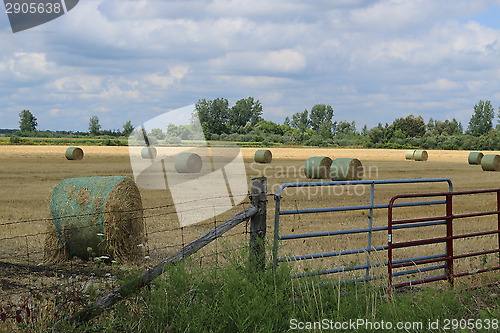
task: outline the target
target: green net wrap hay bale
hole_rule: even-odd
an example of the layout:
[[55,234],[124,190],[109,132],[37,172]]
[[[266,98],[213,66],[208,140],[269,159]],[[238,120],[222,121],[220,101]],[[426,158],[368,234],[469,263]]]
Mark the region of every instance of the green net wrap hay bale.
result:
[[338,158],[333,161],[330,167],[330,176],[332,180],[348,180],[346,181],[355,180],[362,180],[364,173],[364,168],[362,164],[358,159],[352,158]]
[[62,262],[70,258],[64,244],[60,238],[58,233],[53,222],[49,221],[47,225],[45,241],[44,246],[44,252],[43,259],[44,263],[57,263]]
[[272,154],[270,150],[257,150],[254,155],[254,158],[255,162],[260,163],[271,163],[272,159]]
[[500,171],[500,156],[495,154],[486,154],[488,155],[484,155],[481,161],[481,166],[484,171]]
[[424,150],[416,150],[414,154],[414,160],[417,161],[427,161],[428,159],[428,153]]
[[141,151],[141,157],[144,159],[155,159],[157,156],[157,151],[155,147],[143,147]]
[[321,156],[316,157],[311,157],[306,160],[305,167],[304,171],[307,178],[312,179],[325,179],[329,178],[330,170],[330,166],[332,162],[332,158]]
[[468,157],[468,163],[472,165],[480,165],[483,157],[484,156],[483,153],[479,152],[471,152]]
[[[142,245],[144,241],[144,228],[142,214],[142,202],[140,193],[134,181],[130,177],[116,176],[110,177],[94,177],[74,178],[62,180],[53,190],[50,205],[51,212],[55,228],[60,239],[70,257],[75,256],[87,260],[93,257],[106,257],[110,259],[133,260],[142,257]],[[48,239],[45,246],[49,246],[50,241]]]
[[175,159],[175,170],[179,173],[199,173],[202,169],[203,163],[201,158],[198,154],[185,152],[177,155]]
[[414,160],[414,155],[416,151],[417,150],[409,150],[405,152],[405,159],[408,160]]
[[82,149],[78,147],[71,147],[67,148],[65,155],[68,160],[79,160],[83,159],[84,155],[84,153]]

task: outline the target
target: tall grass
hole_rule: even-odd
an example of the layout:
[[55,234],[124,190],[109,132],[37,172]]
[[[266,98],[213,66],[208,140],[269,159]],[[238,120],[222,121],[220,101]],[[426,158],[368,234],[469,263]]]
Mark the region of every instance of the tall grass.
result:
[[[333,281],[314,277],[296,279],[290,278],[290,269],[285,265],[280,265],[276,270],[268,269],[262,272],[257,272],[249,267],[244,256],[236,256],[230,264],[222,267],[201,267],[192,261],[171,267],[147,289],[143,290],[135,296],[117,305],[114,309],[91,322],[78,328],[68,324],[62,326],[62,331],[89,332],[286,332],[301,328],[313,332],[329,331],[337,325],[349,325],[345,332],[375,332],[374,325],[390,322],[393,328],[385,332],[437,332],[428,326],[439,319],[441,326],[446,319],[463,319],[486,320],[499,319],[498,296],[491,289],[471,292],[453,292],[448,290],[422,289],[396,293],[389,297],[384,289],[367,284],[351,285],[328,283]],[[395,329],[398,322],[408,325],[406,329]],[[27,329],[34,332],[41,328],[28,325]],[[489,330],[463,330],[463,332],[485,332]],[[353,331],[353,322],[358,326]]]

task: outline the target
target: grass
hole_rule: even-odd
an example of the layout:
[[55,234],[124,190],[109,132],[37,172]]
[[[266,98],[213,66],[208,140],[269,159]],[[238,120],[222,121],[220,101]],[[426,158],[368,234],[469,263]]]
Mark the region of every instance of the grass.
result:
[[[499,319],[498,295],[487,289],[473,292],[453,292],[448,290],[424,289],[388,295],[385,289],[372,287],[368,284],[352,285],[326,284],[324,279],[315,278],[293,279],[289,277],[290,269],[285,265],[280,265],[275,271],[268,269],[263,272],[256,272],[248,267],[245,254],[232,256],[231,264],[221,267],[201,267],[189,261],[180,265],[172,266],[147,289],[119,304],[111,311],[78,328],[66,322],[59,328],[63,331],[86,332],[286,332],[301,327],[314,329],[305,331],[327,331],[337,325],[356,325],[355,332],[374,332],[373,325],[394,325],[393,329],[384,331],[393,332],[405,331],[396,328],[397,323],[408,325],[406,332],[437,332],[428,326],[438,320],[441,326],[449,319],[471,319],[484,322]],[[57,318],[50,316],[40,319],[17,326],[8,327],[27,332],[39,332],[52,326]],[[453,332],[486,332],[489,330],[449,330]],[[67,314],[62,312],[57,314],[60,318]]]

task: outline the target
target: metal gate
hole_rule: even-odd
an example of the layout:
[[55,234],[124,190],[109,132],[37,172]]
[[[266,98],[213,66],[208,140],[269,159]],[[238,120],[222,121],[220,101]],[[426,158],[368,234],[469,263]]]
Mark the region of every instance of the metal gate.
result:
[[[393,197],[390,201],[388,207],[388,274],[390,287],[399,287],[443,280],[447,280],[453,288],[454,278],[496,270],[500,269],[500,189],[485,190],[418,194],[398,195]],[[394,215],[394,209],[401,206],[397,201],[404,199],[427,198],[435,198],[444,196],[445,214],[441,216],[395,220]],[[496,210],[470,213],[454,214],[453,205],[453,198],[457,196],[488,194],[496,195]],[[396,242],[394,232],[396,228],[409,227],[425,223],[428,224],[432,223],[445,226],[445,236],[401,242]],[[454,254],[454,241],[458,240],[496,234],[498,238],[498,245],[488,250]],[[496,216],[495,222],[491,223],[489,230],[477,232],[456,234],[453,223],[460,219],[484,216]],[[454,262],[459,259],[488,255],[489,254],[499,253],[498,265],[486,268],[480,268],[459,272],[455,272]],[[394,250],[441,243],[445,245],[446,253],[417,257],[394,260]],[[403,282],[393,283],[393,278],[407,274],[421,273],[427,271],[440,270],[444,272],[441,274]],[[394,271],[400,268],[412,268],[405,271]],[[427,264],[435,265],[422,268],[415,268]]]
[[[389,246],[385,245],[374,247],[372,245],[372,237],[374,232],[380,232],[388,230],[388,226],[373,227],[373,214],[375,209],[384,209],[388,208],[389,204],[375,204],[375,185],[408,184],[437,183],[442,182],[448,184],[448,191],[453,191],[453,186],[451,180],[447,178],[431,178],[427,179],[406,179],[384,180],[344,181],[287,183],[281,185],[274,197],[276,201],[274,229],[273,258],[274,265],[284,261],[296,261],[347,255],[366,253],[366,263],[361,265],[341,267],[337,267],[329,269],[295,274],[295,278],[307,275],[317,275],[338,273],[348,271],[365,270],[364,277],[350,280],[348,281],[367,281],[380,278],[371,274],[371,268],[387,264],[378,262],[374,263],[371,262],[371,253],[375,251],[387,250]],[[328,207],[286,210],[281,210],[281,204],[283,192],[286,188],[302,188],[340,186],[344,186],[361,185],[370,185],[370,197],[369,201],[366,205],[350,206],[339,206]],[[354,211],[356,210],[369,210],[368,220],[368,224],[366,228],[343,230],[337,230],[322,232],[316,232],[284,235],[280,234],[280,216],[284,215]],[[360,234],[362,233],[367,234],[366,247],[354,249],[347,249],[340,251],[295,255],[287,257],[279,257],[279,242],[295,239],[318,237],[327,237],[354,234]],[[428,206],[429,205],[444,204],[445,200],[438,200],[436,201],[425,201],[406,203],[393,203],[394,207]],[[418,224],[410,225],[403,225],[394,226],[394,228],[413,228],[436,224],[431,221]]]

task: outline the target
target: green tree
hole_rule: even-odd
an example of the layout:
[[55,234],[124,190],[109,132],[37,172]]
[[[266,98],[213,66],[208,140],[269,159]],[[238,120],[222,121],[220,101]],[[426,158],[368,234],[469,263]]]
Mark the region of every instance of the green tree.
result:
[[129,119],[123,126],[123,135],[127,137],[133,132],[134,128],[131,121]]
[[421,137],[425,134],[426,130],[426,125],[421,115],[416,117],[411,114],[404,118],[399,118],[395,120],[392,125],[395,133],[397,133],[397,136],[402,138],[415,137]]
[[309,115],[307,109],[302,112],[296,113],[292,115],[292,119],[290,123],[291,127],[297,129],[301,131],[304,131],[310,127]]
[[335,128],[336,130],[336,134],[353,135],[355,135],[357,133],[356,128],[355,121],[349,122],[345,120],[343,120],[337,123]]
[[20,122],[20,131],[23,132],[32,132],[36,130],[37,122],[37,120],[29,110],[22,110],[19,115],[20,119],[19,124]]
[[474,107],[474,113],[471,118],[469,122],[467,133],[473,136],[480,136],[486,134],[488,134],[493,127],[494,109],[491,104],[490,100],[484,101],[480,100]]
[[314,130],[318,132],[322,123],[327,122],[331,123],[334,113],[333,108],[329,105],[321,104],[317,104],[312,107],[310,114],[310,127]]
[[89,120],[89,133],[91,133],[93,135],[98,135],[100,134],[101,126],[99,123],[99,118],[96,116],[92,116]]
[[218,134],[227,133],[228,129],[227,125],[229,118],[229,114],[228,99],[218,98],[217,99],[210,101],[204,99],[199,101],[195,106],[195,113],[197,114],[204,133],[209,140],[212,134]]
[[254,125],[259,122],[263,118],[261,116],[263,111],[260,101],[256,100],[252,97],[247,98],[238,100],[234,106],[230,108],[228,114],[229,122],[230,126],[234,131],[239,132],[245,125],[250,124]]
[[150,137],[154,137],[157,140],[164,140],[166,136],[162,129],[158,128],[154,128],[151,130]]

